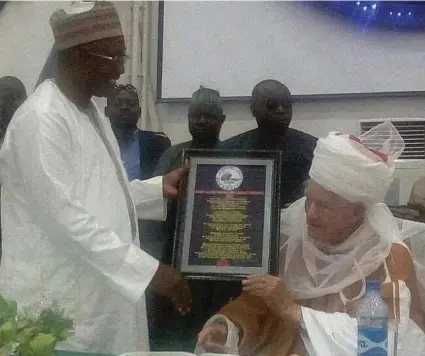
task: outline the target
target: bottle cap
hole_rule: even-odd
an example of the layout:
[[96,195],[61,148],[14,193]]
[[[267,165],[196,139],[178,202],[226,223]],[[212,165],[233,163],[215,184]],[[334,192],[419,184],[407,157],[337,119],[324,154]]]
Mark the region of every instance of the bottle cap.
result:
[[373,290],[378,291],[380,290],[381,282],[378,280],[366,280],[366,290]]

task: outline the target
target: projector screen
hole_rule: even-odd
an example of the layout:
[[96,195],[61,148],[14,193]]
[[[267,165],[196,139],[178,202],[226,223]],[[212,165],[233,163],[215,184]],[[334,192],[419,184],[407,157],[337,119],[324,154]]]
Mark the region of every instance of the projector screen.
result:
[[164,2],[160,17],[158,100],[186,99],[201,85],[219,90],[223,97],[249,97],[255,84],[264,79],[277,79],[289,87],[293,95],[300,96],[310,95],[369,94],[412,92],[425,92],[425,36],[422,32],[391,31],[383,29],[362,30],[344,19],[306,2],[267,1],[241,2],[192,1],[188,2]]

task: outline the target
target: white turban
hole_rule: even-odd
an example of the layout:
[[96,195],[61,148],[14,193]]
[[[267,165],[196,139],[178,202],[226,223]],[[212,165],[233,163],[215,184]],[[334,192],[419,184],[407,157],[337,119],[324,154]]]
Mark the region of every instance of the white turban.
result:
[[[395,127],[389,121],[375,127],[359,137],[332,132],[325,138],[319,139],[314,155],[310,175],[313,181],[327,190],[352,202],[362,202],[366,209],[364,222],[361,227],[340,245],[327,247],[326,251],[320,250],[307,233],[305,198],[299,200],[281,213],[281,232],[289,238],[282,248],[282,257],[285,263],[281,264],[281,274],[293,296],[303,299],[313,298],[334,293],[341,293],[341,299],[345,302],[342,289],[360,280],[364,279],[380,267],[388,255],[393,242],[400,239],[400,231],[394,218],[383,200],[393,180],[394,162],[404,150],[404,142]],[[363,289],[358,298],[364,293],[364,282]]]
[[389,121],[376,126],[366,133],[357,138],[353,136],[332,132],[325,138],[319,139],[315,152],[309,176],[317,183],[326,189],[352,202],[362,202],[366,205],[383,202],[385,196],[393,181],[394,165],[394,160],[398,158],[404,149],[404,142],[395,127]]

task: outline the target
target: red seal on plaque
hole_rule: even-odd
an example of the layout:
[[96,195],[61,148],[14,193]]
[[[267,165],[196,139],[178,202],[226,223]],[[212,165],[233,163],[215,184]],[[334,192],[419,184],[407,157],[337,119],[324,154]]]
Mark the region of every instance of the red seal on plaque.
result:
[[216,266],[227,266],[231,263],[228,262],[230,261],[224,258],[221,258],[217,261]]

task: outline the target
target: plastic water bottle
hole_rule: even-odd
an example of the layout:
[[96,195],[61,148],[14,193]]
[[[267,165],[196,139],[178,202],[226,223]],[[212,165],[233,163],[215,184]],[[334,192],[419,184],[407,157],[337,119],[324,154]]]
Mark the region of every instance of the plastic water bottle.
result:
[[358,307],[356,315],[358,326],[358,337],[357,356],[388,356],[388,327],[389,311],[387,306],[381,297],[380,292],[380,281],[366,281],[366,291],[364,296],[361,300]]

